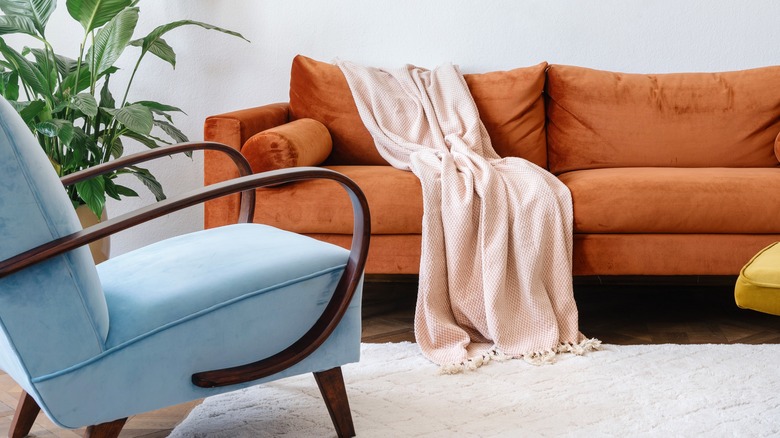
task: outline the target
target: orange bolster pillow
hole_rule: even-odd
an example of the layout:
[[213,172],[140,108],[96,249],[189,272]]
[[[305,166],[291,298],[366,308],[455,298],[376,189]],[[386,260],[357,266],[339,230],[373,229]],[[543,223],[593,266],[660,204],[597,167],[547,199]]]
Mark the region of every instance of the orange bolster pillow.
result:
[[301,166],[315,166],[321,164],[330,154],[332,150],[332,140],[328,129],[321,123],[315,120],[304,118],[263,131],[252,136],[245,142],[241,149],[242,154],[246,157],[255,173],[277,169]]

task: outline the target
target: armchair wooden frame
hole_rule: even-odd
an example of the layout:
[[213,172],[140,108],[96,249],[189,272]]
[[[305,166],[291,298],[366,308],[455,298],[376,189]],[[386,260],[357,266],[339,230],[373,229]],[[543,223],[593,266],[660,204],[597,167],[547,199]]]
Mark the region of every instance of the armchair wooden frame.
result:
[[[63,177],[61,181],[66,186],[122,168],[165,156],[199,150],[212,150],[226,153],[238,167],[240,177],[208,186],[188,193],[167,199],[52,241],[0,262],[0,278],[115,233],[170,213],[226,195],[241,193],[238,223],[251,223],[254,216],[256,188],[314,179],[327,179],[339,183],[349,195],[354,214],[353,235],[348,262],[332,297],[321,316],[303,336],[283,351],[259,361],[229,368],[199,372],[192,376],[193,385],[206,388],[226,386],[255,380],[269,376],[296,364],[312,353],[329,337],[347,310],[364,271],[370,236],[370,215],[366,198],[358,186],[346,176],[324,168],[306,167],[279,170],[253,175],[249,163],[237,150],[226,145],[212,142],[193,142],[162,147],[128,156]],[[339,437],[355,435],[341,371],[339,367],[314,374]],[[22,392],[8,437],[21,438],[29,432],[40,409],[31,396]],[[88,427],[84,437],[117,437],[127,418]]]

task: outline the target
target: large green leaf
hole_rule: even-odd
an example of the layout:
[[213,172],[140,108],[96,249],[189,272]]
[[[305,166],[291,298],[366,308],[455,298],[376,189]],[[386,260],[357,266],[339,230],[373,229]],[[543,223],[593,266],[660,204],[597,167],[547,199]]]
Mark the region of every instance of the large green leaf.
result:
[[116,102],[110,90],[109,86],[110,76],[106,76],[106,77],[100,92],[100,106],[105,108],[114,109],[116,106]]
[[122,156],[124,152],[124,147],[120,137],[116,137],[112,139],[109,152],[112,157],[116,159]]
[[0,94],[8,100],[14,101],[18,99],[19,95],[19,91],[18,74],[14,71],[5,71],[0,74]]
[[165,195],[162,187],[158,180],[146,169],[135,166],[130,166],[129,168],[130,172],[140,180],[152,193],[157,201],[160,201],[166,199],[166,195]]
[[153,124],[161,129],[176,142],[188,142],[189,140],[187,136],[183,132],[177,128],[172,124],[166,121],[162,120],[155,120]]
[[5,58],[14,68],[25,85],[38,95],[51,97],[51,93],[48,92],[47,79],[31,62],[6,44],[4,40],[0,37],[0,52]]
[[[81,69],[77,71],[73,71],[66,76],[62,81],[60,87],[60,92],[65,96],[74,95],[86,89],[90,86],[91,80],[90,73],[87,65],[82,64]],[[78,84],[76,84],[77,76],[78,72]]]
[[46,25],[50,17],[56,8],[57,4],[56,0],[0,0],[0,8],[7,16],[19,16],[24,17],[30,20],[41,35],[44,35]]
[[184,111],[177,107],[172,106],[152,101],[140,101],[135,103],[145,106],[151,110],[155,114],[164,117],[167,121],[172,123],[173,120],[171,115],[167,112],[180,112],[186,114]]
[[[62,78],[75,71],[76,65],[76,60],[63,56],[54,54],[53,58],[58,73]],[[33,48],[28,50],[35,56],[36,60],[39,64],[43,62],[49,64],[52,62],[51,53],[47,53],[45,50],[37,48]]]
[[46,102],[39,100],[35,100],[27,103],[23,108],[18,108],[19,113],[22,118],[26,124],[30,124],[37,118],[40,113],[46,109]]
[[[209,30],[214,30],[244,39],[245,41],[249,41],[239,33],[215,26],[206,23],[190,20],[181,20],[162,25],[157,27],[145,37],[141,39],[142,53],[150,52],[175,66],[175,55],[173,59],[160,56],[160,54],[167,56],[167,52],[162,51],[158,42],[165,33],[182,26],[191,25],[197,26]],[[157,52],[151,50],[155,47]],[[166,42],[165,46],[171,47]],[[172,48],[169,53],[173,53]]]
[[58,68],[61,70],[60,73],[63,77],[72,72],[75,72],[77,68],[77,60],[65,56],[59,55],[54,55],[57,60]]
[[11,15],[0,16],[0,35],[5,34],[10,34],[21,33],[31,35],[36,35],[36,29],[33,21],[26,17]]
[[[100,151],[94,139],[86,134],[80,127],[74,127],[74,138],[68,146],[69,153],[67,156],[68,160],[65,164],[67,172],[69,173],[98,164],[102,163],[102,157],[97,157]],[[92,159],[87,159],[91,154]]]
[[125,186],[120,185],[116,185],[116,191],[119,195],[123,196],[132,197],[138,197],[139,195],[138,193],[131,189]]
[[[77,65],[76,60],[71,58],[60,55],[54,54],[54,59],[56,66],[58,72],[61,77],[66,77],[69,73],[75,72]],[[41,49],[34,48],[29,50],[34,54],[37,60],[42,56],[51,56],[51,54],[47,55],[45,50]]]
[[112,66],[121,55],[131,39],[138,20],[139,8],[128,8],[123,10],[119,13],[103,27],[98,32],[94,39],[93,45],[89,50],[86,58],[92,65],[92,70],[100,74]]
[[[150,43],[146,50],[163,60],[171,64],[173,68],[175,68],[176,60],[176,55],[172,47],[163,39],[160,38]],[[143,47],[144,43],[144,39],[138,39],[130,42],[130,45],[139,47]]]
[[47,95],[53,95],[54,90],[56,87],[58,70],[57,69],[56,59],[49,55],[45,50],[37,49],[30,49],[26,47],[21,54],[25,56],[29,53],[34,54],[35,61],[32,65],[39,72],[39,76],[45,80],[44,83]]
[[119,109],[101,108],[106,112],[110,114],[125,127],[130,130],[139,134],[146,135],[150,134],[153,127],[153,116],[150,109],[141,105],[136,104],[132,104]]
[[128,187],[116,184],[109,177],[105,179],[105,190],[107,195],[117,200],[121,200],[120,196],[133,197],[139,196],[138,193]]
[[134,103],[136,104],[142,105],[149,108],[156,113],[161,114],[165,112],[180,112],[186,114],[183,110],[177,107],[161,103],[154,101],[139,101]]
[[125,137],[130,138],[137,141],[150,149],[154,149],[160,146],[155,139],[151,137],[146,135],[142,135],[131,131],[126,131],[121,134]]
[[41,134],[48,137],[56,137],[61,141],[63,145],[68,146],[73,139],[75,134],[73,125],[71,121],[60,119],[52,119],[50,120],[36,124],[35,127],[36,131]]
[[87,33],[102,26],[107,23],[125,8],[133,4],[133,0],[66,0],[66,6],[70,15],[81,24]]
[[91,210],[99,217],[101,217],[105,204],[106,199],[105,192],[105,180],[101,177],[95,177],[75,184],[78,195]]
[[[63,95],[67,96],[76,94],[90,87],[91,81],[91,75],[86,65],[82,65],[81,70],[79,73],[78,84],[76,84],[76,71],[72,72],[62,80],[61,88]],[[106,76],[115,73],[119,69],[116,67],[111,67],[99,76]]]
[[96,99],[91,94],[87,93],[79,93],[71,99],[69,106],[80,111],[84,114],[90,117],[96,116],[98,112],[98,105]]
[[120,196],[116,188],[116,184],[110,179],[105,177],[104,181],[105,187],[105,194],[116,200],[121,200]]

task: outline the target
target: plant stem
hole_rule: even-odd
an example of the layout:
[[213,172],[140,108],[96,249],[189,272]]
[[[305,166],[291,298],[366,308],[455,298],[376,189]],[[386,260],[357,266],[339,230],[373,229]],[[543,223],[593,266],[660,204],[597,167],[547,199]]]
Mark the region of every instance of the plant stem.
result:
[[62,81],[59,72],[57,68],[57,63],[53,48],[49,42],[43,39],[45,45],[47,56],[48,57],[50,56],[54,66],[56,74],[55,75],[57,86],[58,91],[59,89],[60,94],[59,98],[62,98]]
[[123,97],[121,105],[119,105],[119,109],[120,108],[124,107],[128,97],[129,91],[133,81],[135,75],[146,52],[142,51],[135,65],[131,75]]
[[[88,35],[86,32],[80,45],[79,54],[77,61],[77,67],[74,87],[78,90],[79,79],[80,79],[82,59],[84,51],[84,48]],[[66,107],[65,117],[67,120],[70,112],[70,107]]]
[[[48,41],[43,36],[31,35],[37,40],[44,44],[45,53],[47,62],[50,62],[54,70],[56,83],[60,86],[60,80],[56,60],[53,49]],[[53,84],[51,82],[51,75],[46,72],[46,79],[48,87],[49,95],[44,97],[48,102],[51,107],[54,107],[54,93]]]
[[90,61],[90,94],[94,96],[95,94],[95,90],[96,76],[98,72],[93,71],[96,69],[95,60],[94,39],[95,35],[93,30],[91,33],[92,43],[92,58]]

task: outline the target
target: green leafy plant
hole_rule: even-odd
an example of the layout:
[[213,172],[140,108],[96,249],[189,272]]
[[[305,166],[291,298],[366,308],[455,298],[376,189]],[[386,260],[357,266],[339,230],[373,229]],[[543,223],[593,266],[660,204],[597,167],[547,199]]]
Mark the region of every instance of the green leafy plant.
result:
[[[128,95],[141,62],[149,53],[176,67],[176,55],[172,47],[162,38],[167,32],[183,26],[195,26],[244,38],[238,33],[193,20],[181,20],[159,26],[142,38],[132,39],[139,16],[138,0],[69,0],[65,2],[70,17],[79,22],[84,30],[77,60],[57,54],[46,36],[46,26],[57,5],[56,0],[0,0],[0,35],[25,34],[40,46],[14,49],[0,36],[0,93],[15,107],[37,138],[59,175],[63,176],[120,157],[124,150],[123,140],[132,139],[150,148],[189,140],[173,123],[172,114],[183,111],[177,107],[150,100],[128,102]],[[158,200],[166,198],[158,180],[146,168],[130,167],[102,177],[97,177],[70,187],[68,193],[75,206],[86,204],[100,218],[107,196],[119,200],[123,196],[139,196],[134,190],[114,182],[119,174],[131,174],[138,178]],[[139,53],[120,102],[116,101],[109,85],[111,77],[120,71],[114,64],[129,46],[135,48]]]

